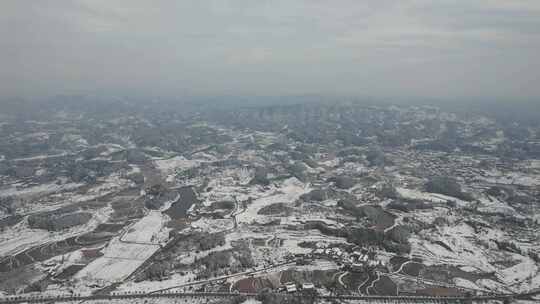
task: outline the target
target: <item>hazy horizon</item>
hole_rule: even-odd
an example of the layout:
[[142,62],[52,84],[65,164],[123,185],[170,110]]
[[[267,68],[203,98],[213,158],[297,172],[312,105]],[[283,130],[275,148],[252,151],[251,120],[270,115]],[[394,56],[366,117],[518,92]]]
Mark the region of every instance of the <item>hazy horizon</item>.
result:
[[108,94],[158,96],[169,98],[185,96],[296,96],[300,95],[355,96],[395,100],[416,98],[470,101],[493,100],[536,100],[540,95],[540,86],[536,85],[540,77],[540,1],[389,1],[206,1],[7,1],[1,2],[0,33],[3,53],[0,57],[0,99],[11,97],[37,98],[65,94]]
[[301,304],[411,302],[426,304],[434,302],[540,304],[540,0],[61,0],[0,0],[0,283],[0,304],[99,303],[152,304],[178,303],[211,304]]

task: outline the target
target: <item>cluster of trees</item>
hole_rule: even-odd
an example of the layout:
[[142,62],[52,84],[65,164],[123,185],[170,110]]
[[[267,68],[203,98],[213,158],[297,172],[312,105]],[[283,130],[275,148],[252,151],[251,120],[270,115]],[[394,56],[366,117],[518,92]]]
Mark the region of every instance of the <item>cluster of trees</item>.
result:
[[[0,137],[1,141],[0,148],[0,155],[4,155],[7,159],[29,157],[45,153],[51,149],[52,147],[49,139],[45,140],[33,138],[28,138],[24,140],[21,140],[20,137],[13,137],[7,136],[5,137]],[[27,132],[31,132],[30,130]]]
[[44,229],[50,231],[57,231],[83,224],[89,221],[92,217],[91,213],[85,212],[73,212],[75,213],[62,214],[50,213],[30,215],[28,218],[28,223],[31,228],[38,229]]
[[[238,107],[224,111],[217,111],[207,114],[212,121],[236,127],[275,132],[282,131],[292,140],[303,143],[316,144],[327,144],[339,142],[345,146],[364,146],[370,143],[377,142],[384,146],[398,146],[408,144],[414,139],[420,139],[434,136],[434,132],[439,135],[442,123],[441,119],[435,118],[430,121],[418,119],[418,113],[423,110],[417,108],[406,111],[397,111],[393,109],[356,104],[312,104],[282,105],[275,105],[264,107]],[[417,126],[422,124],[423,128]],[[287,128],[283,128],[286,124]]]
[[21,221],[22,221],[23,217],[22,215],[16,215],[18,214],[14,215],[11,215],[0,219],[0,232],[2,232],[8,227],[14,226],[15,225]]
[[403,199],[401,200],[397,200],[390,202],[387,206],[387,208],[389,208],[405,212],[410,212],[419,209],[430,209],[434,206],[430,203],[425,202],[421,200],[409,199]]
[[266,186],[270,184],[270,180],[268,178],[268,170],[265,168],[261,167],[257,167],[256,169],[255,167],[255,173],[254,177],[250,182],[250,184],[255,185],[259,185]]
[[210,127],[203,125],[199,125],[193,126],[189,120],[179,121],[174,118],[170,120],[164,118],[164,113],[155,117],[146,117],[152,123],[148,124],[138,124],[129,130],[129,135],[139,147],[158,147],[167,151],[173,151],[181,153],[188,151],[194,147],[204,145],[217,145],[228,142],[232,139],[228,136],[220,133],[216,130]]
[[257,212],[257,214],[264,215],[272,215],[283,214],[287,215],[291,213],[292,209],[292,208],[288,206],[284,203],[276,203],[269,205],[262,208]]
[[306,193],[300,196],[301,200],[306,202],[313,201],[320,202],[329,199],[330,194],[328,189],[315,189],[307,193]]
[[497,245],[497,247],[501,250],[503,250],[523,255],[528,255],[534,262],[539,263],[540,263],[540,257],[539,253],[531,249],[532,250],[525,251],[522,249],[515,243],[511,241],[505,241],[493,240]]
[[470,194],[463,192],[461,186],[456,179],[448,177],[443,176],[439,177],[435,177],[429,180],[425,185],[425,189],[427,192],[443,194],[444,195],[455,197],[459,199],[467,201],[471,201],[473,198]]
[[354,216],[359,220],[363,218],[367,219],[371,224],[381,227],[387,227],[391,226],[394,222],[394,215],[386,211],[381,207],[377,205],[368,205],[358,206],[358,202],[356,200],[350,199],[345,198],[338,201],[338,206],[342,208],[348,213]]
[[348,242],[359,245],[373,245],[383,247],[389,251],[401,254],[404,253],[409,253],[411,248],[408,240],[410,236],[410,230],[407,226],[399,225],[395,227],[386,233],[382,230],[363,227],[335,228],[330,227],[323,222],[317,221],[311,221],[305,224],[304,228],[308,230],[313,229],[319,230],[322,234],[339,237],[345,237]]
[[7,196],[3,197],[0,197],[0,212],[7,214],[14,214],[16,210],[15,203],[14,205],[14,200],[12,196]]
[[321,221],[309,221],[304,225],[304,229],[309,230],[314,229],[319,230],[322,234],[327,235],[341,237],[346,237],[348,233],[347,230],[343,229],[332,228],[325,223]]
[[535,252],[531,250],[528,253],[529,257],[534,261],[536,262],[534,263],[540,263],[540,256],[538,252]]
[[170,266],[168,262],[161,261],[159,262],[153,263],[151,266],[146,269],[142,275],[138,280],[142,281],[145,280],[159,280],[167,276]]
[[481,222],[473,220],[466,220],[465,223],[470,226],[474,229],[475,233],[479,233],[485,229],[483,228],[491,228],[488,224]]
[[396,199],[400,197],[400,196],[397,190],[392,184],[388,183],[384,183],[381,187],[381,188],[377,190],[377,195],[382,198]]
[[[87,184],[91,184],[95,183],[98,177],[106,176],[127,168],[125,163],[112,163],[106,160],[99,160],[95,159],[89,160],[81,160],[74,156],[65,156],[51,157],[39,162],[29,162],[19,163],[6,161],[0,163],[0,175],[10,176],[19,179],[29,179],[36,183],[45,183],[54,181],[60,176],[64,176],[68,177],[73,181],[77,183],[84,182]],[[42,168],[42,173],[38,175],[35,173]]]
[[223,274],[229,274],[239,272],[252,267],[255,265],[249,249],[246,244],[241,243],[239,244],[235,244],[234,249],[214,252],[200,259],[196,259],[196,263],[204,266],[202,270],[197,275],[197,279],[204,279],[214,277]]
[[369,165],[375,167],[382,167],[386,164],[387,160],[384,154],[380,148],[373,148],[375,149],[370,149],[366,154],[366,161],[367,159]]
[[118,170],[122,168],[118,165],[112,165],[109,161],[103,160],[89,160],[82,162],[77,162],[71,163],[67,171],[70,175],[70,177],[74,182],[78,182],[95,183],[97,178],[98,177],[105,176],[113,173],[113,170]]
[[498,240],[494,240],[494,241],[497,245],[498,249],[507,251],[515,253],[522,254],[522,251],[520,247],[519,249],[519,246],[513,242],[504,240],[500,241]]
[[343,175],[339,175],[341,176],[332,177],[327,180],[329,182],[333,182],[336,187],[340,189],[349,189],[353,187],[356,183],[356,180],[352,177]]
[[231,252],[227,250],[228,251],[219,251],[210,253],[209,255],[199,260],[196,260],[196,263],[200,263],[200,264],[204,265],[204,269],[198,273],[197,278],[200,279],[204,279],[216,276],[220,271],[230,267],[232,255]]
[[160,183],[151,186],[146,189],[145,206],[149,209],[156,210],[162,207],[165,202],[174,200],[177,196],[179,192],[172,190],[168,189],[167,187]]
[[397,226],[387,233],[380,230],[371,229],[362,227],[357,227],[353,228],[348,231],[347,241],[359,245],[372,245],[379,246],[386,249],[387,251],[394,252],[398,254],[408,254],[412,250],[408,241],[410,234],[409,229],[405,226]]
[[225,243],[225,235],[222,233],[208,233],[206,234],[202,234],[200,239],[199,240],[199,248],[202,252],[203,251],[209,250],[218,246],[223,246]]
[[297,161],[287,167],[287,169],[289,174],[301,181],[307,181],[308,177],[306,170],[307,170],[307,166],[302,162],[301,161]]

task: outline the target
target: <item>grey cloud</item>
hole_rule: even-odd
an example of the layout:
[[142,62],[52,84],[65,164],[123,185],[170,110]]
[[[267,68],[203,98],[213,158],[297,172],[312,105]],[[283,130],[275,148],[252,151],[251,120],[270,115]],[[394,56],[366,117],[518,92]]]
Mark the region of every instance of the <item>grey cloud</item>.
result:
[[540,50],[540,3],[535,0],[512,1],[500,0],[439,0],[369,1],[347,0],[334,1],[314,0],[154,1],[128,0],[49,0],[35,1],[5,0],[0,3],[0,10],[7,13],[0,16],[0,44],[3,51],[0,55],[0,90],[4,96],[22,95],[35,96],[68,92],[108,90],[122,92],[136,91],[160,94],[244,94],[273,95],[323,93],[381,96],[466,97],[470,96],[536,98],[540,96],[540,89],[533,80],[540,79],[538,54]]

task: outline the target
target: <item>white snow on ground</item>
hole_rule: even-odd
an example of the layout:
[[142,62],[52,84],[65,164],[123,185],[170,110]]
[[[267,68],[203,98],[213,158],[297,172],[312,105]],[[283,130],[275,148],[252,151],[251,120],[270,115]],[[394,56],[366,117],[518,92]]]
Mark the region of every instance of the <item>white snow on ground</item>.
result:
[[69,155],[68,153],[63,152],[63,153],[51,155],[40,155],[31,157],[21,158],[11,159],[11,161],[16,161],[14,162],[21,161],[26,161],[43,160],[49,158],[61,157]]
[[156,167],[161,171],[165,173],[170,173],[176,169],[178,168],[181,169],[187,169],[195,167],[199,165],[199,162],[195,160],[189,160],[182,156],[177,156],[172,158],[166,159],[155,160]]
[[[240,229],[226,235],[226,240],[255,239],[265,239],[266,246],[252,246],[252,252],[253,258],[257,264],[262,265],[267,264],[268,259],[275,261],[284,261],[286,256],[297,253],[307,254],[313,251],[309,248],[301,248],[298,244],[306,241],[324,244],[328,244],[345,243],[345,239],[323,235],[318,230],[302,231],[276,230],[266,231],[257,231],[243,230],[247,227],[243,225]],[[281,242],[283,246],[276,245]],[[275,247],[272,246],[272,243],[276,244]]]
[[98,284],[117,282],[126,278],[132,273],[147,259],[156,251],[160,248],[154,245],[144,245],[120,242],[116,237],[110,243],[108,247],[104,250],[105,256],[96,259],[76,274],[74,279],[81,279],[87,284],[97,283]]
[[[214,180],[209,183],[209,187],[213,187],[212,191],[201,193],[200,196],[205,206],[209,206],[211,202],[227,200],[234,201],[235,196],[238,201],[244,201],[250,198],[255,199],[264,196],[264,194],[269,192],[257,187],[245,188],[234,186],[225,186],[223,181],[216,181]],[[219,186],[214,187],[213,185],[219,184]]]
[[196,275],[190,272],[183,276],[178,274],[174,274],[169,278],[164,280],[158,281],[143,281],[139,282],[127,281],[120,285],[117,289],[120,292],[133,292],[138,291],[149,292],[153,291],[172,287],[184,284],[194,280]]
[[293,225],[304,224],[304,223],[313,221],[316,222],[322,222],[331,227],[336,227],[340,228],[344,226],[343,224],[339,223],[336,221],[331,219],[325,218],[321,215],[311,214],[307,212],[303,214],[299,214],[295,216],[291,216],[283,218],[281,218],[281,224],[284,225],[289,224]]
[[339,266],[333,261],[318,259],[317,259],[312,262],[312,264],[307,265],[295,266],[294,268],[298,270],[305,271],[327,270],[334,270],[339,269],[340,266]]
[[511,215],[515,215],[517,214],[516,210],[503,201],[501,201],[494,197],[492,197],[489,199],[485,197],[481,197],[478,199],[480,202],[480,207],[478,207],[478,211],[483,212],[489,212],[505,214]]
[[83,194],[74,194],[70,193],[67,195],[61,193],[59,198],[71,203],[80,202],[87,202],[112,193],[117,192],[134,185],[132,181],[122,178],[119,174],[113,174],[105,178],[100,179],[98,184],[87,191]]
[[530,284],[530,288],[533,289],[540,288],[540,271],[538,271],[535,276],[531,279]]
[[409,199],[422,200],[431,202],[436,203],[445,203],[451,201],[456,202],[458,206],[465,206],[469,204],[468,202],[461,200],[457,198],[440,194],[434,193],[424,192],[416,190],[403,188],[395,188],[399,194],[404,198]]
[[[100,180],[100,183],[89,189],[83,195],[72,191],[78,188],[84,186],[84,184],[70,183],[63,183],[59,185],[55,183],[17,190],[17,196],[25,198],[25,203],[18,207],[19,212],[26,214],[54,210],[68,204],[75,203],[92,201],[108,194],[119,191],[133,185],[131,181],[121,178],[119,174],[114,174]],[[42,196],[49,196],[42,202],[28,200],[32,197],[39,197]],[[4,193],[9,194],[9,192],[0,191],[0,198]],[[62,181],[62,177],[58,180]]]
[[122,241],[126,242],[149,243],[158,244],[167,239],[167,234],[170,229],[164,227],[166,220],[160,211],[150,211],[148,215],[144,217],[128,229],[128,232],[122,237]]
[[283,241],[283,245],[281,249],[283,249],[287,252],[293,254],[306,254],[311,252],[313,250],[310,248],[303,248],[298,246],[298,243],[302,242],[301,241],[292,239],[286,239]]
[[474,272],[478,270],[474,267],[468,266],[461,266],[463,267],[459,267],[462,271],[469,272]]
[[85,139],[79,134],[64,134],[61,140],[61,143],[66,144],[67,144],[72,147],[79,148],[83,148],[88,146],[89,145],[86,139]]
[[107,150],[100,153],[100,156],[108,156],[112,155],[112,154],[126,149],[120,145],[111,143],[107,143],[109,144],[99,145],[97,146],[105,146],[105,147]]
[[63,231],[51,232],[40,229],[31,229],[25,220],[10,228],[6,228],[0,236],[0,256],[4,256],[11,255],[24,250],[30,247],[49,242],[58,241],[94,230],[98,225],[107,221],[112,211],[111,207],[106,207],[94,211],[92,219],[84,225],[79,225]]
[[503,174],[503,173],[497,170],[487,171],[487,176],[481,179],[484,181],[491,183],[505,184],[509,184],[527,186],[536,186],[540,185],[540,176],[532,174],[527,174],[519,172],[512,172]]
[[212,233],[220,232],[228,230],[233,228],[234,224],[231,219],[213,219],[202,217],[196,221],[191,222],[191,227],[196,229],[200,229],[205,232]]
[[[425,240],[420,239],[416,237],[412,237],[410,241],[412,246],[411,254],[420,256],[425,260],[424,263],[430,265],[435,265],[444,263],[454,265],[462,265],[475,267],[485,272],[495,271],[494,267],[489,263],[485,249],[480,247],[474,243],[473,237],[475,234],[473,229],[469,226],[465,224],[460,224],[456,226],[446,226],[440,227],[436,233],[426,232],[424,236]],[[452,248],[453,252],[448,250],[441,246],[432,242],[440,240]]]
[[514,292],[505,284],[494,281],[490,279],[480,279],[475,282],[477,286],[481,287],[481,288],[503,293],[509,293]]
[[18,137],[19,140],[27,139],[46,140],[50,138],[50,136],[48,133],[44,132],[36,132],[32,133],[29,133]]
[[479,286],[472,282],[468,280],[461,278],[454,278],[453,281],[455,285],[460,287],[472,289],[478,290],[481,289]]
[[[56,274],[60,273],[64,270],[70,266],[75,264],[84,263],[84,258],[83,254],[81,250],[77,250],[72,252],[54,257],[45,261],[41,265],[37,263],[38,267],[44,265],[50,266],[48,265],[57,265],[53,267]],[[46,271],[48,267],[42,266],[41,268]]]
[[[455,226],[438,227],[437,231],[426,232],[423,236],[424,240],[415,236],[410,239],[412,248],[411,255],[421,257],[426,265],[448,264],[458,266],[465,271],[478,270],[482,272],[494,272],[502,284],[489,280],[479,280],[473,283],[481,287],[499,291],[526,291],[540,284],[539,268],[529,257],[500,251],[490,243],[490,239],[504,240],[506,236],[502,231],[491,229],[486,232],[475,233],[471,227],[462,223]],[[519,260],[518,264],[505,269],[501,269],[490,264],[493,260]],[[454,251],[450,251],[433,242],[441,241],[448,245]],[[478,241],[482,242],[489,247],[481,246]],[[458,282],[465,285],[465,282]]]
[[[159,240],[159,236],[162,232],[164,219],[160,218],[161,214],[157,211],[151,213],[144,217],[130,228],[126,234],[121,237],[116,237],[111,240],[107,247],[103,250],[104,256],[97,259],[92,262],[76,274],[75,279],[81,279],[87,284],[97,283],[98,284],[117,282],[124,280],[126,278],[159,249],[159,245],[150,244],[154,240]],[[137,240],[137,242],[143,242],[148,244],[142,244],[128,243],[124,240]]]
[[246,168],[240,168],[237,172],[236,174],[240,185],[246,185],[251,181],[254,176],[254,170],[250,170]]
[[72,183],[62,184],[50,183],[31,187],[17,189],[16,185],[12,185],[9,187],[0,189],[0,197],[15,196],[17,197],[29,195],[30,196],[44,195],[51,194],[56,192],[73,190],[84,185],[85,184]]
[[217,157],[211,154],[204,152],[198,152],[192,155],[191,155],[194,159],[202,161],[210,162],[211,161],[217,161],[218,159]]
[[339,158],[334,158],[332,159],[320,162],[320,165],[326,166],[331,168],[336,167],[339,165]]
[[265,163],[264,159],[260,156],[258,154],[256,151],[248,150],[243,150],[237,155],[238,159],[244,161],[249,162],[254,165],[258,164],[262,164],[261,165]]
[[[65,183],[65,180],[61,178],[59,179],[62,183],[58,185],[54,183],[23,189],[9,188],[15,190],[15,192],[0,190],[0,197],[4,195],[15,195],[24,199],[22,204],[18,208],[19,212],[26,214],[54,210],[68,204],[92,201],[101,197],[121,190],[134,185],[134,183],[121,177],[120,174],[112,174],[112,175],[99,179],[99,183],[95,186],[89,189],[83,194],[72,192],[77,189],[85,185],[84,184],[72,183]],[[29,199],[33,197],[40,197],[47,196],[43,201],[35,201]]]
[[63,239],[63,236],[55,236],[54,234],[44,230],[25,228],[22,223],[10,228],[9,228],[1,235],[0,242],[0,256],[8,256],[24,250],[30,247],[41,244],[46,240],[54,241]]
[[530,167],[536,169],[540,169],[540,160],[536,159],[537,160],[530,160]]
[[[239,185],[246,185],[250,182],[254,175],[254,171],[247,168],[243,168],[231,169],[228,168],[214,174],[213,177],[208,186],[215,188],[229,187],[234,186],[236,181],[237,181]],[[240,190],[239,188],[235,188],[233,192]]]
[[309,186],[305,185],[297,179],[293,177],[286,180],[281,185],[274,193],[268,196],[262,197],[255,200],[248,206],[244,212],[237,215],[237,219],[238,223],[250,223],[259,220],[263,221],[269,217],[262,215],[258,215],[257,212],[264,207],[276,203],[280,203],[292,204],[303,194],[310,190]]
[[103,195],[106,193],[110,193],[113,191],[117,191],[130,186],[134,186],[134,183],[126,179],[122,178],[120,174],[115,173],[108,176],[102,180],[98,180],[102,183],[94,187],[87,191],[86,195]]
[[201,163],[197,160],[189,160],[181,156],[177,156],[172,158],[166,159],[161,159],[155,160],[155,164],[157,169],[161,171],[166,178],[166,182],[173,182],[175,179],[175,171],[178,169],[188,169],[196,167]]
[[414,219],[424,223],[431,224],[432,224],[437,217],[441,217],[445,219],[449,222],[454,222],[455,220],[455,215],[453,215],[449,213],[449,209],[441,207],[435,207],[434,209],[430,210],[416,210],[414,214]]
[[[527,257],[521,257],[521,263],[518,264],[500,271],[497,273],[497,277],[502,281],[508,285],[511,285],[526,281],[528,278],[533,277],[538,271],[538,267],[533,260]],[[524,284],[519,284],[520,286]],[[527,290],[528,288],[523,289]]]

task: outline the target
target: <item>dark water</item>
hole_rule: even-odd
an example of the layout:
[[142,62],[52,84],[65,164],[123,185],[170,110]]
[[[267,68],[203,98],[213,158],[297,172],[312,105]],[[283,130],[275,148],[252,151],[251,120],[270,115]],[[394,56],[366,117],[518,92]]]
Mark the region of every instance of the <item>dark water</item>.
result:
[[163,212],[168,215],[173,219],[179,219],[187,217],[187,212],[193,204],[200,203],[192,187],[188,186],[189,187],[184,187],[179,189],[179,193],[180,197],[177,201],[172,204],[170,208]]

